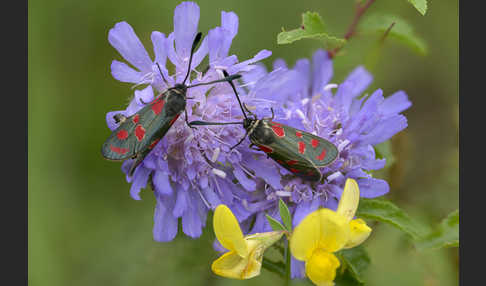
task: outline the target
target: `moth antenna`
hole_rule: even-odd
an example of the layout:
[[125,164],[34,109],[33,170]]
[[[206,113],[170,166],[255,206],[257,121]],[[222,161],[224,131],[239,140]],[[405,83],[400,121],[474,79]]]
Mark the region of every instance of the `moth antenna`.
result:
[[190,74],[191,69],[191,65],[194,52],[201,39],[202,35],[202,33],[200,32],[198,32],[193,42],[191,49],[190,57],[189,62],[188,70],[185,78],[182,84],[185,85],[185,83]]
[[[233,82],[231,81],[229,81],[229,83],[231,86],[235,94],[245,119],[249,119],[248,118],[243,108],[243,106],[241,102],[235,87]],[[227,71],[225,70],[223,70],[223,73],[225,77],[229,77],[229,75]]]
[[212,81],[208,82],[198,83],[193,85],[187,86],[186,87],[186,88],[190,88],[204,85],[208,85],[216,83],[228,81],[230,82],[233,80],[237,79],[241,77],[242,76],[238,74],[234,74],[234,75],[229,76],[222,79]]
[[167,86],[168,87],[169,87],[169,83],[168,82],[164,76],[158,63],[156,61],[156,64],[160,73],[161,76],[164,82]]

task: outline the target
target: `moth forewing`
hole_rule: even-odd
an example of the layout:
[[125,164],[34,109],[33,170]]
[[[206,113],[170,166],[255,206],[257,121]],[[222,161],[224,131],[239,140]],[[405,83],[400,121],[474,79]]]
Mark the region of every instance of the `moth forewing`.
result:
[[325,139],[305,131],[300,130],[286,125],[280,124],[280,126],[287,137],[293,141],[295,146],[298,153],[302,155],[310,161],[317,167],[324,167],[332,163],[337,158],[338,154],[338,150],[336,146],[332,143]]

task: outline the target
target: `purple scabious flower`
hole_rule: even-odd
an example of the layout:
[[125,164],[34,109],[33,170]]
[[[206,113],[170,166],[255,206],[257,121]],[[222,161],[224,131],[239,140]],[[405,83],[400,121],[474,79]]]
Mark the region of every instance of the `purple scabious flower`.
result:
[[[164,137],[153,149],[136,169],[132,177],[125,178],[131,184],[130,195],[136,200],[140,200],[140,191],[149,183],[153,186],[156,203],[154,218],[153,236],[156,241],[171,241],[178,233],[178,220],[182,219],[182,232],[193,238],[199,237],[206,222],[207,211],[222,203],[231,207],[240,221],[249,217],[256,210],[261,209],[260,202],[256,202],[255,206],[245,203],[252,194],[247,190],[256,189],[256,186],[235,184],[235,180],[243,176],[243,168],[235,168],[243,159],[241,155],[229,150],[231,143],[244,136],[244,129],[235,127],[219,130],[203,128],[195,129],[188,128],[183,118],[176,121]],[[111,73],[116,80],[148,86],[136,92],[126,110],[108,112],[106,119],[109,129],[114,130],[117,126],[112,117],[119,112],[128,117],[142,108],[148,102],[171,86],[182,81],[187,71],[191,47],[196,34],[199,18],[199,6],[192,2],[183,2],[174,9],[174,31],[168,35],[154,31],[151,37],[154,49],[155,59],[151,59],[130,25],[125,22],[117,23],[109,32],[108,41],[133,67],[115,60],[111,64]],[[238,18],[235,13],[223,11],[221,15],[221,25],[209,31],[194,54],[191,69],[196,78],[188,80],[187,85],[223,78],[223,68],[231,74],[240,73],[250,77],[259,70],[254,63],[271,55],[271,51],[263,50],[251,59],[241,62],[233,55],[228,55],[232,40],[238,31]],[[221,83],[213,85],[187,89],[187,104],[188,120],[204,120],[216,121],[241,120],[241,113],[235,102],[233,92],[229,84]],[[127,174],[133,160],[126,160],[122,165],[122,170]],[[209,59],[209,65],[197,68],[207,55]],[[157,67],[157,62],[169,84],[164,83]],[[274,187],[282,187],[276,183]],[[169,70],[175,71],[170,75]]]
[[[327,52],[320,50],[313,55],[312,64],[306,58],[296,62],[295,66],[286,73],[289,77],[285,82],[278,83],[279,77],[273,76],[288,69],[283,59],[274,62],[274,71],[267,74],[263,66],[244,80],[250,88],[247,96],[242,96],[242,101],[251,106],[251,94],[257,93],[260,100],[270,102],[266,105],[254,105],[254,112],[261,117],[270,115],[266,107],[273,106],[276,112],[275,121],[306,131],[326,139],[335,144],[339,152],[337,159],[330,165],[321,169],[325,179],[321,184],[311,183],[293,175],[271,159],[262,159],[265,155],[260,155],[259,164],[251,165],[249,171],[257,174],[266,169],[269,161],[278,169],[281,176],[280,186],[263,184],[258,194],[254,194],[253,198],[257,198],[263,207],[247,220],[254,221],[252,228],[246,229],[251,233],[272,231],[265,217],[265,212],[278,220],[278,198],[286,200],[293,214],[293,223],[296,227],[306,215],[320,207],[325,207],[335,210],[347,178],[353,178],[358,182],[361,197],[372,198],[384,195],[389,191],[389,184],[384,180],[375,178],[368,172],[385,167],[385,159],[376,158],[374,146],[389,139],[395,134],[407,127],[406,117],[400,113],[410,107],[411,103],[404,91],[399,91],[385,98],[381,88],[369,94],[362,94],[372,81],[372,75],[362,67],[355,68],[341,84],[330,83],[333,73],[332,61],[328,56]],[[292,278],[305,278],[303,262],[292,259]],[[285,92],[276,93],[277,85],[286,86]],[[238,147],[238,151],[247,147],[248,141],[245,147]]]

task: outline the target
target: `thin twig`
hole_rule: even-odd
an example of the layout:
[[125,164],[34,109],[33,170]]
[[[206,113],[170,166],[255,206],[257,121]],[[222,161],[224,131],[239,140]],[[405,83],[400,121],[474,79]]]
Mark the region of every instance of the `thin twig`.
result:
[[[344,37],[345,40],[348,40],[355,34],[357,25],[362,16],[375,0],[368,0],[365,4],[361,5],[358,2],[356,9],[355,15],[352,22],[349,27]],[[329,57],[332,59],[343,46],[339,46],[328,52]]]
[[386,38],[390,32],[393,27],[394,27],[395,23],[396,22],[392,22],[392,24],[390,25],[382,36],[380,40],[383,43]]

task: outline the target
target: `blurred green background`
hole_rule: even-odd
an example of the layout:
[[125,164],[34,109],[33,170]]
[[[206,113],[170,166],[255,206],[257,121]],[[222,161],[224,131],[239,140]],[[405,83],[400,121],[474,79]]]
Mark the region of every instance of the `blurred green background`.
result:
[[[106,111],[123,109],[132,93],[129,84],[119,83],[110,76],[110,62],[121,57],[107,42],[108,31],[116,22],[125,21],[131,24],[151,55],[150,33],[155,30],[167,33],[172,32],[173,10],[181,1],[142,0],[138,1],[116,1],[30,0],[28,4],[28,87],[29,91],[28,114],[29,189],[28,204],[28,250],[29,284],[33,286],[83,285],[280,285],[282,280],[274,274],[263,270],[259,277],[246,281],[237,281],[216,277],[210,270],[210,264],[217,256],[211,247],[214,236],[208,228],[197,241],[180,235],[172,243],[158,243],[152,240],[153,213],[155,201],[150,191],[144,190],[141,201],[132,200],[119,163],[105,161],[100,154],[100,147],[109,134],[105,121]],[[392,139],[394,154],[398,161],[386,174],[392,188],[387,197],[415,217],[430,223],[436,223],[458,207],[459,181],[458,159],[458,0],[430,1],[426,16],[421,16],[406,0],[398,1],[375,1],[368,14],[387,12],[400,16],[413,25],[417,34],[427,42],[430,51],[425,58],[390,40],[385,43],[383,53],[373,72],[375,79],[369,90],[383,88],[385,96],[401,89],[406,91],[414,105],[405,112],[410,126]],[[268,68],[275,59],[282,58],[292,65],[297,59],[310,56],[319,46],[318,42],[305,40],[289,45],[277,46],[276,38],[282,27],[292,29],[300,25],[301,13],[310,10],[320,13],[332,35],[343,36],[352,18],[354,1],[256,1],[215,0],[197,1],[201,9],[199,28],[203,33],[220,24],[220,10],[237,12],[240,28],[230,51],[241,60],[249,58],[264,48],[274,51],[272,57],[264,61]],[[401,233],[387,225],[374,225],[374,233],[364,245],[369,251],[372,261],[366,277],[369,285],[458,285],[458,248],[419,253],[409,244]],[[356,66],[363,63],[374,39],[354,37],[335,61],[333,82],[339,82]]]

